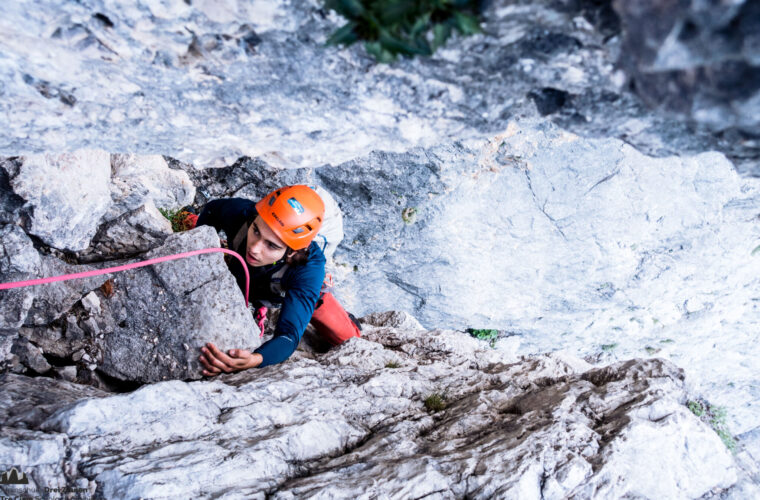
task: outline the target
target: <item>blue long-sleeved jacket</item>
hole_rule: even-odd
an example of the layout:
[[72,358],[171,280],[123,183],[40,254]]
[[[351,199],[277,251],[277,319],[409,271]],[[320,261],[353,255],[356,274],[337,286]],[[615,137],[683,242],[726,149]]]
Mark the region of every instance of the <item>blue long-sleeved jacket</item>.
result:
[[[258,267],[248,266],[250,276],[249,299],[252,303],[262,300],[283,305],[273,338],[263,344],[254,351],[262,355],[263,361],[259,367],[280,363],[288,358],[295,350],[312,316],[324,280],[326,259],[322,251],[316,243],[312,242],[308,249],[308,260],[304,265],[289,266],[281,280],[281,286],[285,293],[284,297],[272,292],[270,286],[272,275],[283,266],[284,262]],[[197,225],[211,225],[218,231],[223,230],[227,236],[230,246],[241,225],[251,223],[257,215],[254,202],[241,198],[229,198],[209,201],[204,207],[198,219]],[[245,288],[245,274],[238,260],[233,258],[228,267],[236,279],[243,292]],[[239,247],[230,249],[245,258],[247,242],[244,238]]]

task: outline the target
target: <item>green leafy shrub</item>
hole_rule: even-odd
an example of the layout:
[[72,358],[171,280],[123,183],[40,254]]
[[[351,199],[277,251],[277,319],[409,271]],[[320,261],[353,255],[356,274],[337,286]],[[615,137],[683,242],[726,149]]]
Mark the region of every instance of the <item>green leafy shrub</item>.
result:
[[498,340],[499,331],[495,329],[481,329],[467,328],[465,331],[475,338],[482,340],[489,341],[490,346],[494,348],[497,338]]
[[329,37],[326,45],[350,45],[360,40],[364,42],[365,50],[379,62],[388,63],[394,61],[398,56],[411,57],[416,55],[429,56],[451,36],[454,29],[465,35],[469,35],[481,32],[477,16],[480,0],[325,0],[325,6],[345,17],[349,21]]
[[438,412],[444,410],[446,406],[445,399],[446,399],[444,395],[438,393],[434,393],[425,398],[424,403],[426,409],[430,412]]
[[185,222],[185,218],[188,213],[180,209],[171,210],[169,209],[159,208],[159,210],[164,217],[171,223],[173,232],[181,232],[190,229]]
[[727,414],[725,408],[714,406],[707,402],[701,399],[699,400],[691,400],[687,402],[687,406],[692,413],[704,422],[708,423],[731,452],[735,452],[737,444],[729,430],[726,422]]

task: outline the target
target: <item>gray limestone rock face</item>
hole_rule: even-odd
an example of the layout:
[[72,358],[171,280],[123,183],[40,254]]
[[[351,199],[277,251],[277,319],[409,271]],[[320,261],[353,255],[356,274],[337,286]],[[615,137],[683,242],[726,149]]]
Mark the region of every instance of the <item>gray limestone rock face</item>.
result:
[[25,200],[14,193],[10,183],[10,176],[15,174],[18,170],[20,163],[19,158],[0,158],[0,224],[13,224],[22,225],[23,215],[22,210]]
[[[42,269],[41,259],[34,247],[31,240],[20,227],[10,224],[0,226],[0,282],[4,283],[20,281],[37,278]],[[23,287],[0,291],[0,329],[18,328],[23,324],[31,307],[37,291],[37,287]]]
[[[99,369],[111,376],[122,380],[140,382],[153,382],[170,379],[201,379],[200,347],[211,341],[224,351],[234,348],[255,349],[260,344],[259,333],[251,314],[245,307],[243,296],[220,254],[210,254],[176,260],[122,272],[114,276],[112,297],[100,296],[101,313],[93,313],[91,325],[84,325],[97,339],[100,353],[93,353],[98,362]],[[203,226],[193,230],[169,236],[162,246],[146,254],[146,259],[211,247],[219,247],[219,238],[211,226]]]
[[654,0],[632,2],[617,0],[612,3],[620,17],[624,35],[620,58],[620,63],[633,79],[637,93],[650,103],[670,109],[719,131],[734,127],[756,137],[760,117],[760,4],[752,0],[741,0],[730,2],[709,2],[705,1],[677,2]]
[[102,224],[93,238],[90,248],[77,254],[80,262],[90,262],[107,259],[121,258],[150,250],[160,245],[173,232],[171,224],[159,211],[151,200],[135,209],[124,213],[116,218]]
[[[68,437],[62,434],[40,432],[36,427],[52,414],[85,399],[102,397],[108,394],[91,387],[43,377],[33,377],[5,373],[0,375],[0,457],[0,471],[5,472],[15,468],[27,477],[29,485],[0,485],[0,494],[11,497],[29,496],[36,489],[43,492],[45,488],[84,488],[84,492],[92,493],[88,479],[77,477],[75,463],[67,456],[69,443]],[[55,492],[51,490],[48,495]]]
[[730,411],[737,432],[755,428],[760,408],[752,372],[760,353],[753,337],[760,319],[757,295],[760,262],[756,248],[760,239],[760,182],[741,178],[722,154],[706,153],[691,157],[652,158],[616,140],[587,140],[550,126],[516,123],[485,141],[462,142],[401,155],[379,153],[336,167],[315,169],[312,175],[342,203],[346,236],[335,255],[336,294],[348,310],[358,315],[399,307],[411,311],[425,327],[496,328],[519,345],[518,353],[536,353],[567,348],[586,356],[610,355],[609,360],[653,354],[670,358],[690,371],[697,386]]
[[98,226],[100,219],[107,211],[111,204],[109,188],[110,174],[110,155],[102,150],[81,150],[71,153],[27,155],[21,158],[17,171],[8,181],[14,193],[26,201],[23,209],[28,215],[27,232],[38,237],[48,245],[61,250],[76,251],[86,249]]
[[93,344],[93,339],[80,328],[75,315],[70,315],[66,317],[61,326],[51,325],[41,326],[23,327],[18,330],[20,336],[24,337],[37,346],[45,353],[63,359],[70,358],[75,352],[90,346]]
[[[253,3],[243,0],[127,5],[101,0],[86,4],[44,0],[33,15],[20,4],[10,3],[4,11],[9,29],[2,43],[3,112],[15,118],[3,129],[2,154],[10,155],[91,147],[167,155],[201,166],[228,166],[242,156],[260,157],[276,167],[336,165],[377,150],[399,152],[502,129],[511,118],[542,116],[578,133],[622,138],[654,154],[669,154],[721,147],[750,164],[758,158],[757,144],[744,137],[728,138],[692,131],[679,120],[651,113],[636,95],[625,88],[625,76],[615,68],[621,43],[616,31],[594,28],[595,5],[609,12],[608,2],[536,1],[493,1],[484,6],[482,34],[464,38],[455,36],[431,57],[397,61],[391,65],[376,64],[359,43],[349,48],[325,47],[324,42],[346,21],[317,0]],[[645,18],[636,20],[644,29],[649,24]],[[25,43],[32,36],[38,43]]]
[[19,357],[21,364],[39,374],[44,374],[50,370],[51,366],[44,357],[40,348],[31,343],[24,337],[19,337],[14,343],[11,352]]
[[72,383],[68,381],[57,380],[46,377],[31,377],[9,373],[2,373],[0,377],[0,420],[4,426],[16,428],[35,429],[45,420],[57,411],[72,405],[78,401],[90,398],[107,396],[108,393],[89,386]]
[[0,329],[0,373],[4,372],[7,370],[12,370],[18,362],[18,357],[12,353],[13,346],[18,337],[18,331],[15,329]]
[[[363,334],[326,353],[291,360],[283,364],[195,382],[170,381],[147,385],[129,394],[82,399],[58,409],[41,423],[37,415],[14,420],[16,427],[27,427],[36,434],[17,437],[18,446],[32,446],[41,440],[62,437],[71,472],[65,478],[69,483],[92,484],[98,497],[174,497],[222,496],[229,498],[300,498],[316,495],[337,498],[416,497],[467,498],[695,498],[730,486],[737,481],[737,466],[716,433],[687,410],[683,371],[661,359],[627,361],[596,369],[569,355],[546,355],[517,359],[455,331],[410,329],[366,324]],[[375,323],[414,319],[402,313],[389,313]],[[36,379],[14,377],[9,385],[34,384]],[[29,463],[27,472],[40,476],[35,465]],[[1,386],[0,398],[8,399],[8,388]],[[0,463],[10,463],[5,452]]]
[[[99,287],[107,280],[109,276],[96,276],[55,282],[34,286],[34,298],[24,323],[27,326],[44,326],[58,320],[78,302],[91,291]],[[52,255],[41,255],[41,277],[51,277],[77,273],[96,269],[104,265],[97,267],[90,265],[75,265],[67,263]],[[112,261],[109,265],[115,265]]]
[[[134,211],[145,205],[166,209],[176,209],[191,203],[195,195],[195,188],[186,173],[180,170],[170,169],[165,159],[159,155],[117,154],[112,154],[110,159],[112,175],[110,189],[113,202],[113,206],[106,218],[107,221],[127,212]],[[137,218],[145,219],[150,216],[155,217],[156,208],[146,208],[147,213],[137,212],[129,217],[133,224],[139,224]],[[152,226],[156,226],[155,221]]]
[[4,474],[15,468],[19,477],[23,474],[25,484],[0,484],[0,494],[5,498],[21,498],[29,496],[30,492],[47,492],[47,496],[58,488],[65,488],[68,484],[66,476],[67,469],[66,456],[66,447],[68,443],[66,436],[59,434],[44,433],[36,431],[2,426],[0,437],[0,469]]

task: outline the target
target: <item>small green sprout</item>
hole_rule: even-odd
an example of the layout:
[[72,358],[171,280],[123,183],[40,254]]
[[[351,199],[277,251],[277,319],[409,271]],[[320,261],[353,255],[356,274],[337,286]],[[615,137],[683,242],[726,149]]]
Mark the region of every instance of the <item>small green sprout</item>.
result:
[[386,363],[385,368],[396,369],[394,368],[399,368],[400,366],[397,362],[391,361]]
[[714,406],[703,400],[691,400],[687,402],[687,406],[692,413],[710,426],[720,438],[724,444],[732,453],[736,453],[737,444],[735,439],[729,431],[726,421],[727,417],[726,408]]
[[433,393],[425,398],[424,403],[425,406],[428,411],[433,413],[441,411],[445,409],[446,405],[445,401],[446,397],[439,393]]
[[491,347],[495,347],[495,343],[498,338],[499,330],[493,329],[481,329],[467,328],[465,331],[474,337],[480,340],[488,341]]
[[603,352],[610,352],[614,350],[614,349],[618,347],[618,343],[612,343],[610,344],[604,344],[600,346]]

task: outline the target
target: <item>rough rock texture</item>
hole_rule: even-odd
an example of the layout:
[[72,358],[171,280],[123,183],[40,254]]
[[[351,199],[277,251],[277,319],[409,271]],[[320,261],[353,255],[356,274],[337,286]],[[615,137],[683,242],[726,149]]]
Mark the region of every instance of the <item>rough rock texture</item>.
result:
[[[114,277],[113,296],[99,300],[101,311],[91,313],[90,333],[101,340],[97,341],[98,352],[94,356],[100,369],[106,374],[124,380],[146,382],[170,379],[200,379],[202,368],[198,359],[200,347],[210,340],[222,350],[237,348],[255,349],[260,343],[258,330],[249,311],[245,307],[244,298],[219,253],[192,257],[123,272]],[[146,259],[193,250],[219,246],[219,239],[212,227],[204,226],[191,231],[170,236],[161,247],[145,254]]]
[[0,392],[0,420],[4,426],[18,428],[35,429],[53,413],[82,399],[108,396],[108,393],[86,385],[75,384],[65,381],[42,377],[33,378],[4,372],[0,377],[1,384],[3,388]]
[[112,180],[111,187],[111,194],[114,205],[106,219],[109,220],[126,212],[136,210],[146,204],[153,205],[158,208],[171,209],[179,208],[192,202],[195,195],[195,189],[187,174],[181,171],[170,169],[166,161],[162,156],[156,155],[112,154],[111,159]]
[[177,209],[192,202],[196,190],[185,171],[170,169],[164,157],[153,155],[112,154],[97,150],[84,150],[71,153],[34,155],[0,159],[0,173],[7,182],[0,181],[0,197],[4,202],[0,207],[5,209],[2,220],[22,226],[31,235],[38,237],[45,245],[80,256],[82,262],[108,258],[115,258],[148,250],[158,245],[171,230],[166,220],[156,208]]
[[[19,226],[7,224],[0,226],[0,282],[7,282],[20,281],[37,277],[42,267],[40,256],[35,249],[31,240]],[[35,290],[30,287],[20,288],[0,291],[0,329],[11,329],[20,327],[24,322],[35,296]]]
[[[348,49],[324,48],[324,42],[345,20],[322,8],[322,1],[242,0],[124,4],[110,0],[91,0],[85,3],[43,0],[33,12],[17,0],[3,3],[3,38],[0,42],[0,79],[4,84],[0,110],[12,119],[0,133],[0,154],[67,151],[88,147],[168,155],[199,166],[227,166],[242,156],[261,157],[274,166],[336,165],[376,150],[402,152],[414,147],[428,147],[445,140],[491,133],[503,129],[510,118],[542,115],[578,133],[620,137],[654,154],[722,148],[744,163],[743,169],[756,172],[759,145],[749,137],[694,134],[677,120],[651,114],[625,86],[625,76],[615,69],[621,42],[608,21],[609,2],[501,0],[490,2],[483,15],[484,34],[464,39],[455,37],[432,57],[377,66],[359,44]],[[562,96],[548,107],[541,104],[545,97]]]
[[[32,287],[34,299],[23,324],[30,326],[43,326],[58,320],[89,292],[103,284],[108,279],[107,275],[56,282],[43,285],[36,285]],[[33,278],[49,277],[82,272],[95,269],[95,266],[82,266],[69,264],[52,255],[41,255],[42,264],[40,274]]]
[[[516,360],[482,342],[451,331],[424,331],[365,325],[365,335],[323,355],[301,352],[286,364],[200,382],[173,381],[149,385],[129,394],[85,399],[72,406],[62,402],[57,411],[40,423],[37,414],[4,433],[4,448],[0,448],[0,466],[20,465],[37,487],[66,484],[95,488],[96,498],[172,497],[277,498],[373,498],[377,497],[494,498],[694,498],[728,487],[737,480],[736,464],[716,434],[684,408],[683,371],[663,360],[634,360],[596,369],[573,356],[558,354]],[[30,395],[16,387],[34,382],[16,376],[0,386],[0,398],[12,407],[28,407]],[[28,450],[46,447],[45,460],[31,461]],[[443,395],[441,409],[428,396]]]
[[257,199],[275,186],[293,183],[321,184],[342,204],[346,235],[335,256],[336,293],[350,311],[360,314],[402,306],[413,313],[426,327],[495,328],[510,338],[503,347],[523,353],[537,353],[565,347],[597,361],[656,355],[668,357],[686,368],[696,385],[719,404],[727,406],[735,429],[739,434],[757,426],[760,404],[754,367],[760,354],[754,334],[760,323],[759,295],[760,183],[753,178],[741,178],[722,154],[706,153],[691,157],[652,158],[617,140],[587,140],[547,124],[520,122],[485,140],[475,140],[397,154],[378,152],[336,167],[298,170],[274,170],[259,160],[241,160],[233,166],[190,173],[200,188],[195,202],[202,204],[210,198],[241,196]]
[[79,262],[88,262],[123,258],[133,254],[145,252],[159,246],[173,232],[171,224],[159,211],[151,200],[146,203],[115,218],[102,224],[93,238],[90,247],[85,251],[78,253]]
[[5,169],[9,176],[9,184],[15,194],[26,201],[22,210],[28,214],[27,232],[36,236],[50,246],[64,250],[76,251],[85,249],[97,229],[99,218],[104,215],[110,206],[109,183],[110,177],[109,154],[100,150],[84,150],[71,153],[29,155],[14,161],[5,161],[0,167]]
[[665,0],[624,1],[617,0],[612,3],[620,17],[624,35],[621,50],[620,62],[634,82],[637,93],[650,103],[667,107],[720,131],[734,126],[757,139],[760,125],[760,17],[760,3],[753,0],[718,2],[699,0],[680,2]]
[[[4,319],[0,360],[15,371],[30,369],[38,373],[46,373],[52,368],[44,356],[51,356],[61,362],[75,364],[90,371],[98,369],[103,373],[124,381],[147,382],[170,379],[200,379],[199,348],[210,340],[223,350],[240,347],[253,349],[260,345],[259,333],[236,284],[219,253],[173,261],[119,273],[113,276],[104,275],[0,292]],[[2,247],[7,257],[0,261],[0,277],[5,281],[75,273],[94,268],[67,264],[52,255],[38,255],[18,226],[2,226]],[[211,227],[205,226],[186,233],[169,236],[162,245],[142,256],[141,260],[193,250],[219,246],[219,239]],[[79,371],[83,382],[92,376]],[[124,262],[109,262],[109,266]]]

